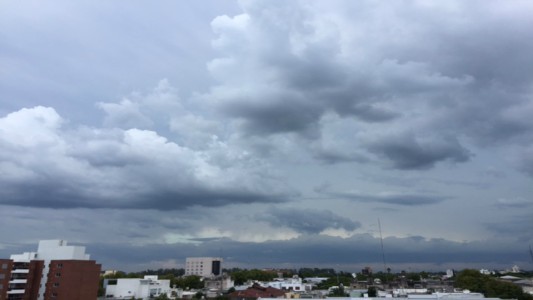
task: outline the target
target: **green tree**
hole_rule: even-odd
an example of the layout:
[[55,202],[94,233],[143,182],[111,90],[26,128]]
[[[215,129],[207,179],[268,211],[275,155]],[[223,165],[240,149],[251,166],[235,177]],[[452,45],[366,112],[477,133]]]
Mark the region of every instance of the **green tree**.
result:
[[377,297],[377,288],[373,286],[370,286],[367,291],[368,295],[368,297]]
[[162,294],[161,294],[156,298],[154,299],[156,300],[167,300],[169,299],[166,293]]
[[191,275],[192,276],[188,276],[175,279],[175,283],[178,288],[187,289],[199,289],[204,287],[204,283],[199,276]]
[[349,295],[345,292],[345,290],[343,284],[341,284],[336,288],[332,289],[328,296],[333,297],[345,297]]
[[350,275],[352,274],[344,273],[340,274],[339,272],[338,276],[328,278],[327,280],[317,284],[317,289],[327,289],[333,286],[339,286],[341,283],[345,286],[349,286],[354,278]]
[[476,270],[470,270],[466,269],[456,275],[455,286],[459,288],[466,289],[476,292],[483,293],[486,297],[490,297],[506,299],[533,300],[533,296],[524,293],[520,287],[512,283],[508,282],[500,281],[490,276],[482,274]]
[[264,271],[255,269],[249,270],[239,270],[241,269],[231,272],[230,274],[236,285],[241,285],[245,283],[245,282],[249,280],[270,281],[277,277],[277,273],[276,272],[268,271]]

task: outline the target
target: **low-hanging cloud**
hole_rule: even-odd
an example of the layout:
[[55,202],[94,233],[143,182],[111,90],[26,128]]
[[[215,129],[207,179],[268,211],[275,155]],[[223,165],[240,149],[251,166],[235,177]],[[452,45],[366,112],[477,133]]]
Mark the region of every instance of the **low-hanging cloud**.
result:
[[327,229],[343,229],[348,231],[352,231],[360,227],[361,224],[348,218],[337,215],[327,210],[302,209],[298,208],[292,209],[288,208],[280,209],[273,208],[255,217],[258,221],[264,221],[275,227],[287,227],[301,233],[310,234],[317,234]]
[[316,191],[330,197],[359,201],[388,204],[402,206],[422,206],[436,204],[444,201],[449,198],[444,196],[423,194],[394,193],[388,192],[389,193],[381,192],[372,194],[368,193],[354,192],[350,191],[346,192],[342,191],[332,191],[328,189],[319,189]]

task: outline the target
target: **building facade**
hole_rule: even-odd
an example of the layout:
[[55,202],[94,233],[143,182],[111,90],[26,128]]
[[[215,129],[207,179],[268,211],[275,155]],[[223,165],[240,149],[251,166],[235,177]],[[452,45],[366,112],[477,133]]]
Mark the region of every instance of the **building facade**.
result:
[[186,276],[194,275],[204,277],[218,276],[222,274],[222,258],[214,257],[186,257],[185,277]]
[[134,278],[106,279],[104,282],[104,286],[106,290],[106,298],[121,299],[132,299],[133,296],[136,299],[140,298],[144,300],[147,300],[154,297],[157,297],[162,294],[166,294],[169,298],[171,293],[170,280],[161,280],[155,275],[147,275],[142,279],[138,278]]
[[0,300],[92,300],[96,299],[98,291],[100,270],[101,266],[94,261],[89,260],[89,255],[85,253],[85,247],[77,246],[68,246],[66,241],[60,240],[39,241],[38,251],[11,255],[10,259],[0,259]]

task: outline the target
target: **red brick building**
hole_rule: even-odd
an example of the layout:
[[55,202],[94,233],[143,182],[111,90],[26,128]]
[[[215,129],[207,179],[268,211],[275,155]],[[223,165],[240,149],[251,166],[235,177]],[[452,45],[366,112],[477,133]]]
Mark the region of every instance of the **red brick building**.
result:
[[[12,255],[10,259],[0,259],[0,300],[93,300],[97,299],[101,266],[92,260],[88,260],[88,255],[85,255],[84,248],[76,246],[66,246],[66,242],[61,241],[57,252],[52,251],[55,241],[45,241],[40,249],[43,252],[29,252],[19,255]],[[51,259],[55,256],[77,257],[84,257],[81,259]]]
[[101,265],[95,263],[95,261],[71,260],[55,260],[51,261],[46,284],[46,291],[44,295],[45,300],[75,299],[84,300],[93,300],[97,298],[100,277]]

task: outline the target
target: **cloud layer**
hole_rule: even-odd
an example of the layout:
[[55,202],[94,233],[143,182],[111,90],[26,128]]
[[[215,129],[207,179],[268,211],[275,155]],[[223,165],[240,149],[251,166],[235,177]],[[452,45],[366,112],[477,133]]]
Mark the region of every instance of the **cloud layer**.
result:
[[197,152],[172,142],[152,131],[133,128],[125,130],[117,128],[108,129],[86,128],[67,129],[62,127],[66,121],[52,108],[36,107],[12,113],[0,120],[0,129],[3,133],[1,141],[2,172],[3,174],[1,203],[13,205],[64,208],[80,207],[95,208],[129,208],[180,209],[190,206],[217,206],[235,203],[272,202],[282,202],[286,200],[287,190],[279,190],[283,185],[250,165],[245,157],[233,159],[233,165],[222,167],[212,160],[211,155],[230,156],[216,143],[207,151]]
[[104,6],[85,1],[73,3],[62,1],[44,6],[36,2],[6,3],[0,13],[0,218],[8,225],[1,228],[0,254],[6,255],[34,244],[40,238],[63,238],[87,245],[96,259],[116,268],[175,266],[187,255],[223,255],[233,266],[327,264],[340,266],[379,263],[377,218],[383,221],[388,260],[399,268],[414,265],[457,267],[466,262],[499,267],[527,261],[522,252],[531,241],[533,179],[533,59],[533,5],[528,1],[377,2],[373,1],[211,1],[208,5],[187,1],[164,1],[148,7],[141,3],[108,2]]

